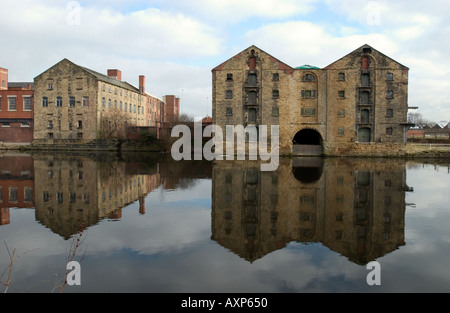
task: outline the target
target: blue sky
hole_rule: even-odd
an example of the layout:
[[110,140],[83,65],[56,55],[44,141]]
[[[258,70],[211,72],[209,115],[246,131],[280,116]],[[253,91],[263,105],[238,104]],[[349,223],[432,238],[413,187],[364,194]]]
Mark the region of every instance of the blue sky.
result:
[[149,0],[120,1],[116,0],[79,1],[45,0],[1,0],[0,5],[0,26],[4,43],[0,52],[0,66],[10,70],[10,81],[32,81],[34,77],[64,58],[102,73],[111,68],[121,69],[125,80],[137,86],[139,75],[146,75],[147,91],[159,97],[169,94],[181,96],[182,112],[195,116],[211,115],[211,69],[253,44],[293,67],[308,64],[324,67],[364,44],[368,44],[410,68],[409,105],[420,107],[419,112],[426,118],[433,121],[450,121],[450,83],[449,77],[450,60],[447,56],[450,32],[447,21],[450,16],[448,1],[439,0],[419,1],[313,0]]

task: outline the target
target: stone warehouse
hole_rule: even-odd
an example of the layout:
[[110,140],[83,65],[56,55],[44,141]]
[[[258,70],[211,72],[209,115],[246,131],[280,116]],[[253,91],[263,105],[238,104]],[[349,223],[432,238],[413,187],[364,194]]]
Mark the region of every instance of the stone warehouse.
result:
[[293,68],[255,46],[250,47],[216,67],[212,70],[213,90],[213,122],[224,130],[228,124],[258,127],[266,124],[270,131],[272,125],[279,125],[280,151],[281,155],[362,155],[375,156],[404,155],[406,150],[407,130],[411,125],[407,123],[408,103],[408,81],[409,69],[368,45],[364,45],[342,58],[322,69],[309,65]]
[[115,69],[108,70],[107,75],[101,74],[92,70],[78,65],[66,59],[64,59],[38,76],[34,80],[35,91],[34,134],[33,144],[55,144],[86,143],[98,139],[125,138],[128,130],[138,127],[160,127],[164,117],[164,101],[157,98],[145,92],[145,76],[139,76],[139,87],[134,86],[122,80],[122,71]]

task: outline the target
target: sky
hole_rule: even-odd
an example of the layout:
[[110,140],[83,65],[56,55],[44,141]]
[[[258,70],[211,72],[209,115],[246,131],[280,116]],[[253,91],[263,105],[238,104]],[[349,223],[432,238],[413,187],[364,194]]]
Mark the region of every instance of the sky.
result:
[[105,74],[108,69],[120,69],[124,80],[138,87],[140,75],[146,75],[146,91],[154,96],[175,95],[181,98],[181,112],[196,117],[212,115],[212,69],[253,44],[292,67],[306,64],[325,67],[363,45],[368,44],[402,64],[410,68],[409,95],[409,107],[416,107],[425,119],[436,122],[450,122],[450,60],[447,56],[450,46],[450,26],[447,22],[450,17],[450,2],[446,0],[398,0],[394,1],[336,0],[137,0],[124,1],[112,0],[77,1],[55,0],[0,0],[0,27],[1,31],[0,66],[9,70],[9,82],[29,81],[65,58],[77,64]]

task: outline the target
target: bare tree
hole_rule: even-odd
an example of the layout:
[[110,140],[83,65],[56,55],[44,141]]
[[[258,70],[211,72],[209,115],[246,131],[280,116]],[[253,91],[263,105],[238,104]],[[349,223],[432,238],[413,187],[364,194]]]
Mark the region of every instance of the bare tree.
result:
[[125,113],[120,110],[114,108],[108,111],[101,117],[100,126],[100,137],[103,139],[125,139],[128,129],[135,124],[128,123],[128,117]]

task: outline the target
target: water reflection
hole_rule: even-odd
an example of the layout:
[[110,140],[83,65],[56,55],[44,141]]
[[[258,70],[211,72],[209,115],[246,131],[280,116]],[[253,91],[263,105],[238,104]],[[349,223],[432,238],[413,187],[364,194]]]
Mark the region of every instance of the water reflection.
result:
[[411,190],[406,184],[406,168],[403,160],[335,159],[305,158],[301,159],[282,159],[277,172],[259,172],[259,164],[246,161],[216,162],[213,167],[212,216],[212,239],[251,263],[274,251],[282,248],[292,241],[304,243],[320,243],[348,258],[352,262],[363,265],[397,249],[405,244],[404,234],[405,222],[405,190]]

